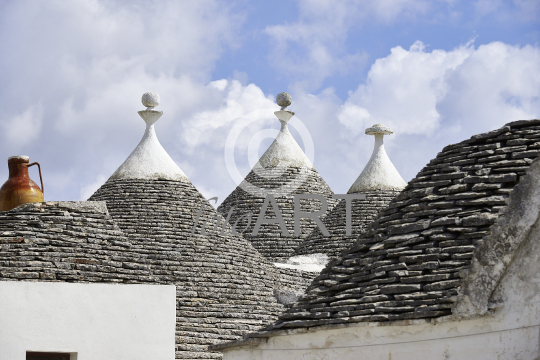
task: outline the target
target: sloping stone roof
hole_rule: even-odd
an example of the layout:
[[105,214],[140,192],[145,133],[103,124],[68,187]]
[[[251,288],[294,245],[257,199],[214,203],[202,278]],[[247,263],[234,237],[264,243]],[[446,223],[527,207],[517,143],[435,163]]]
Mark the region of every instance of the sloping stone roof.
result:
[[[323,325],[441,317],[451,314],[458,292],[469,269],[476,250],[491,233],[491,228],[505,210],[509,196],[516,185],[525,177],[529,168],[540,152],[540,120],[512,122],[501,128],[487,133],[476,135],[460,143],[447,146],[424,168],[375,220],[353,246],[344,252],[340,258],[330,263],[312,283],[303,298],[268,329],[308,327]],[[505,249],[504,240],[499,239],[498,249]]]
[[[21,280],[99,282],[175,284],[177,291],[176,359],[221,359],[221,353],[208,350],[208,345],[239,338],[247,331],[253,331],[274,320],[296,294],[301,294],[316,274],[277,268],[265,260],[250,243],[241,236],[232,234],[231,228],[198,191],[160,145],[154,130],[154,124],[163,113],[150,107],[138,113],[147,123],[145,134],[137,147],[111,178],[92,195],[88,202],[56,202],[28,204],[0,214],[0,280]],[[160,98],[154,92],[143,95],[144,106],[157,105],[160,101],[145,102],[145,97]],[[222,224],[211,230],[214,221]]]
[[[282,172],[281,176],[271,179],[262,177],[251,171],[244,180],[261,189],[259,194],[253,194],[245,191],[240,184],[225,200],[217,209],[226,217],[229,213],[230,209],[235,206],[228,222],[232,225],[237,224],[236,228],[264,256],[270,260],[278,261],[287,259],[294,255],[295,251],[302,242],[317,225],[313,220],[304,218],[300,219],[301,233],[299,237],[294,236],[294,194],[315,194],[324,196],[327,200],[328,206],[327,213],[336,205],[338,200],[332,198],[333,192],[315,169],[288,167],[278,171]],[[268,193],[275,195],[275,199],[288,230],[290,236],[283,236],[281,227],[277,224],[262,224],[256,237],[252,235],[256,221]],[[308,199],[300,199],[301,212],[316,212],[321,210],[321,204],[318,200]],[[272,219],[276,218],[273,207],[269,205],[266,210],[265,218]],[[286,189],[290,187],[294,188],[292,192],[280,195],[279,190],[274,194],[273,189]],[[253,214],[251,221],[245,215],[249,213]]]
[[147,263],[141,259],[142,254],[135,254],[126,237],[108,214],[104,202],[46,202],[25,204],[5,212],[0,212],[0,280],[82,281],[91,282],[97,281],[118,282],[160,282],[152,277]]
[[[282,307],[275,301],[272,277],[278,277],[277,273],[244,238],[230,234],[230,225],[224,235],[220,235],[218,230],[201,235],[201,229],[204,223],[218,215],[191,183],[166,180],[108,180],[89,200],[105,201],[111,216],[126,235],[133,247],[153,253],[157,257],[165,257],[168,252],[178,253],[179,261],[170,265],[174,270],[171,280],[177,287],[178,314],[177,325],[177,358],[197,358],[197,352],[205,352],[207,345],[235,337],[248,330],[258,328],[282,311]],[[199,221],[195,233],[191,235],[197,216]],[[202,212],[198,214],[201,204],[205,204]],[[201,353],[200,359],[210,355]]]
[[[296,194],[314,194],[321,195],[326,199],[328,206],[326,213],[336,205],[338,201],[332,198],[333,192],[316,170],[291,134],[288,128],[288,121],[294,116],[294,112],[285,110],[290,103],[290,95],[282,92],[278,97],[285,94],[288,98],[281,110],[274,113],[281,123],[281,128],[276,138],[243,181],[218,207],[218,211],[227,217],[230,211],[229,223],[236,226],[246,239],[250,241],[261,254],[270,260],[281,261],[290,258],[306,236],[316,227],[316,223],[310,219],[304,218],[300,220],[301,231],[299,236],[294,236],[294,198]],[[273,196],[279,209],[273,209],[273,205],[268,206],[264,217],[271,220],[276,218],[275,211],[279,211],[283,218],[289,235],[285,234],[282,228],[277,223],[263,223],[256,234],[253,234],[257,218],[269,193]],[[321,202],[314,199],[300,199],[301,212],[317,212],[321,210]],[[250,219],[247,214],[252,214]]]
[[[299,272],[289,274],[275,268],[262,257],[252,245],[241,236],[233,235],[231,228],[198,191],[160,145],[154,130],[154,124],[163,113],[150,107],[137,113],[146,121],[146,131],[139,145],[108,181],[90,197],[90,201],[105,201],[110,215],[124,233],[134,248],[150,252],[158,258],[166,258],[169,251],[179,255],[180,261],[168,265],[175,270],[169,280],[177,286],[177,358],[219,358],[221,354],[208,352],[208,345],[240,335],[250,329],[258,328],[285,309],[276,299],[274,288],[279,287],[290,293],[302,291],[307,279]],[[152,97],[158,98],[158,94],[150,93]],[[220,224],[211,229],[214,223]]]
[[[195,235],[190,245],[182,249],[190,229],[179,230],[176,223],[165,224],[158,219],[163,218],[160,208],[149,205],[157,215],[135,222],[147,230],[144,236],[138,237],[137,227],[125,227],[129,235],[121,229],[108,212],[104,201],[83,202],[52,202],[25,204],[7,212],[0,212],[0,281],[45,281],[173,284],[177,287],[176,359],[197,359],[220,358],[220,353],[207,351],[207,345],[239,338],[247,331],[253,331],[274,320],[285,308],[275,301],[282,294],[301,293],[312,279],[312,274],[273,268],[242,237],[226,236],[220,237]],[[134,219],[133,214],[143,214],[145,207],[141,206],[123,220],[125,225]],[[161,235],[169,231],[179,235],[160,237],[155,231],[157,227],[162,228]],[[206,211],[200,218],[205,219],[214,211]],[[140,199],[128,203],[136,209]],[[161,209],[174,205],[169,200]],[[164,211],[170,216],[183,214]],[[194,215],[192,212],[183,212],[184,216]]]
[[372,222],[380,211],[385,209],[388,204],[399,194],[399,191],[385,190],[373,191],[363,191],[360,193],[365,195],[366,199],[354,199],[351,203],[351,235],[346,235],[346,201],[342,200],[321,219],[331,236],[324,236],[319,228],[314,229],[296,250],[296,255],[306,255],[320,253],[326,254],[331,258],[335,258],[339,256],[341,252],[352,246],[360,234],[366,230],[368,225]]
[[360,175],[349,189],[348,194],[364,194],[366,199],[357,199],[351,200],[351,233],[347,236],[346,229],[346,207],[347,201],[343,199],[321,219],[331,236],[324,236],[319,228],[315,228],[296,250],[296,255],[305,255],[319,253],[327,254],[330,258],[335,258],[344,250],[351,246],[359,235],[363,232],[372,221],[406,185],[403,179],[386,154],[383,142],[383,135],[393,133],[391,129],[381,124],[377,124],[365,130],[366,134],[375,136],[374,150],[370,159]]

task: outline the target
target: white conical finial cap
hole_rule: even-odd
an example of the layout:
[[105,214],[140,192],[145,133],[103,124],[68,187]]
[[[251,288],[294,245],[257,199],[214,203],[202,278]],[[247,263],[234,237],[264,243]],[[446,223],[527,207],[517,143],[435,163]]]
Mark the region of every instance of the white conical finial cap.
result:
[[365,168],[349,190],[348,193],[356,193],[365,191],[382,190],[401,190],[407,185],[386,154],[383,141],[383,136],[388,135],[393,133],[392,129],[381,124],[376,124],[365,130],[366,134],[375,136],[375,144],[373,153]]
[[313,165],[291,134],[288,128],[287,124],[295,113],[286,109],[292,102],[291,95],[285,92],[276,95],[276,103],[281,106],[281,110],[273,112],[281,123],[281,128],[276,138],[257,163],[254,168],[292,167],[313,169]]
[[163,115],[162,111],[152,109],[160,103],[159,95],[154,92],[148,92],[142,95],[142,104],[148,108],[138,112],[146,123],[146,129],[142,139],[130,155],[111,177],[111,179],[127,179],[172,180],[184,182],[190,182],[187,177],[165,150],[159,142],[154,127],[154,123]]

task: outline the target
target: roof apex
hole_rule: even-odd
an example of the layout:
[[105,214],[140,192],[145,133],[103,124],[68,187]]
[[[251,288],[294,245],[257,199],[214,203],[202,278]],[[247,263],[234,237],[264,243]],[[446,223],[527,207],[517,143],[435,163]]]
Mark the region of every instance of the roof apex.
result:
[[401,176],[387,155],[384,147],[383,138],[384,135],[393,133],[392,129],[381,124],[376,124],[366,130],[366,134],[375,136],[375,141],[374,150],[370,159],[360,175],[349,189],[348,193],[355,193],[364,191],[379,190],[401,190],[405,188],[406,183]]
[[[274,113],[281,123],[281,128],[277,136],[271,145],[261,157],[254,168],[291,167],[314,169],[313,165],[309,159],[293,137],[288,128],[288,123],[295,113],[287,110],[284,105],[281,110]],[[290,105],[291,100],[289,95],[286,101],[280,98],[280,95],[288,93],[280,93],[277,98],[278,104]]]
[[157,93],[150,92],[143,94],[142,101],[145,106],[150,106],[145,110],[137,112],[146,123],[146,129],[142,139],[134,150],[124,162],[113,174],[109,179],[157,179],[172,180],[184,182],[190,182],[188,178],[164,149],[160,143],[155,132],[154,125],[164,112],[153,109],[159,104],[159,96]]

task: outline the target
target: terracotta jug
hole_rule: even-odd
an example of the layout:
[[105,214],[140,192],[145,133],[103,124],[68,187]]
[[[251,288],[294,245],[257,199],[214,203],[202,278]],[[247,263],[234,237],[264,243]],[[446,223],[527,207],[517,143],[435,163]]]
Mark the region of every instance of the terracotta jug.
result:
[[[13,156],[8,158],[9,178],[0,189],[0,211],[8,211],[22,204],[36,202],[43,202],[44,200],[43,183],[41,173],[40,165],[36,162],[29,164],[29,156]],[[27,168],[34,165],[38,165],[41,184],[41,190],[35,182],[30,179]]]

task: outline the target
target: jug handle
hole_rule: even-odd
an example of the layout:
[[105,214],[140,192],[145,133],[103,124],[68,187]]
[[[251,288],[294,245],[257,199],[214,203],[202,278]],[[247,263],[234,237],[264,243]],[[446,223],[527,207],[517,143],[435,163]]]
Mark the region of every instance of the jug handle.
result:
[[41,185],[41,190],[44,195],[44,190],[42,176],[40,166],[41,165],[37,162],[32,163],[25,166],[30,167],[37,164],[39,172],[39,173]]

